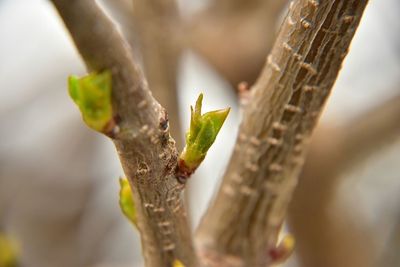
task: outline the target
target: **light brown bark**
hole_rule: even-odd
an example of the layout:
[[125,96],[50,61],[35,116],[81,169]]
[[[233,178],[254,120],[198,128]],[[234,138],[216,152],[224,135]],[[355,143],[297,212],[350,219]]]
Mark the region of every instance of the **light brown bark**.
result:
[[[356,1],[334,0],[324,1],[308,0],[298,0],[293,2],[263,72],[252,91],[251,101],[246,108],[237,143],[218,195],[203,219],[198,232],[199,250],[204,264],[208,266],[264,266],[275,262],[268,254],[276,247],[277,237],[302,166],[307,142],[336,78],[366,4],[367,0]],[[53,0],[89,70],[111,70],[113,75],[113,108],[117,126],[113,140],[117,148],[125,172],[131,184],[138,213],[138,224],[141,235],[146,266],[171,266],[172,260],[179,259],[188,267],[197,265],[197,259],[192,246],[190,233],[181,197],[182,186],[176,178],[177,153],[174,140],[169,136],[168,122],[165,111],[150,93],[146,80],[114,26],[92,0]],[[142,42],[149,46],[162,41],[154,28],[163,24],[163,16],[175,12],[165,8],[160,12],[143,6],[144,14],[137,14],[138,22],[142,24],[143,16],[155,18],[160,17],[160,21],[141,26]],[[147,63],[150,69],[167,70],[165,63],[153,58]],[[167,79],[172,75],[165,73],[160,77],[149,78],[162,84],[173,84]],[[151,54],[143,57],[152,58],[160,48],[155,48]],[[159,54],[164,60],[170,56]],[[162,86],[154,81],[152,86]]]
[[179,259],[187,266],[196,266],[196,257],[193,249],[191,236],[181,195],[184,186],[178,182],[175,176],[175,171],[177,164],[177,153],[174,140],[170,136],[164,108],[152,97],[146,81],[139,67],[134,61],[126,44],[111,22],[99,8],[93,0],[52,0],[71,34],[76,45],[89,70],[101,71],[108,68],[112,73],[113,83],[113,110],[118,129],[114,129],[115,135],[113,140],[119,154],[124,171],[130,182],[138,215],[138,225],[141,235],[142,244],[146,265],[151,267],[170,266],[175,259]]
[[366,0],[358,1],[333,0],[327,1],[299,0],[292,3],[262,74],[253,88],[250,102],[245,111],[236,146],[218,194],[201,222],[197,237],[200,253],[210,266],[264,266],[274,262],[269,255],[270,251],[275,248],[279,231],[284,218],[303,163],[307,141],[314,127],[337,76],[355,31],[358,25],[367,2]]

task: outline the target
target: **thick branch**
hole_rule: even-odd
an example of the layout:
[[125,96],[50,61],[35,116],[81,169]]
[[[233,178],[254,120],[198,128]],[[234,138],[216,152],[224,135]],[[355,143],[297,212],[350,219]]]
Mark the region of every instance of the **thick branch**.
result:
[[280,227],[284,219],[288,205],[304,160],[304,154],[307,141],[314,127],[337,76],[366,4],[367,0],[335,0],[325,1],[299,0],[293,2],[271,53],[268,57],[266,67],[252,90],[251,102],[245,111],[236,146],[218,195],[203,219],[198,232],[198,241],[202,256],[209,261],[209,266],[264,266],[273,262],[274,258],[269,256],[275,248]]
[[144,70],[150,86],[154,95],[167,110],[170,118],[171,124],[170,130],[172,135],[176,140],[179,149],[183,148],[182,143],[183,139],[179,117],[179,107],[177,95],[177,74],[178,66],[182,45],[180,40],[181,26],[179,11],[175,0],[162,1],[156,0],[133,0],[133,10],[134,28],[137,34],[143,58]]
[[[332,266],[371,266],[374,261],[374,248],[371,241],[372,237],[366,234],[366,230],[361,228],[359,224],[353,226],[344,211],[333,209],[332,205],[335,201],[339,186],[346,171],[356,167],[372,155],[396,141],[400,135],[400,95],[392,98],[358,118],[354,119],[342,126],[332,129],[319,128],[314,134],[302,173],[298,187],[294,193],[289,212],[289,226],[298,239],[297,253],[303,266],[314,267],[323,265],[327,267]],[[346,257],[350,250],[353,257]]]
[[102,1],[115,13],[115,18],[122,27],[124,34],[128,39],[135,53],[142,56],[145,74],[152,92],[155,97],[168,111],[171,135],[176,139],[178,150],[183,147],[181,143],[183,139],[180,125],[179,114],[179,108],[177,96],[177,86],[176,82],[179,57],[181,50],[181,43],[180,39],[181,23],[176,1],[157,1],[151,0],[147,1],[139,0],[113,0],[111,1]]
[[174,141],[169,135],[166,113],[151,95],[146,82],[140,70],[133,60],[124,42],[112,23],[92,0],[52,0],[71,34],[77,47],[89,69],[99,71],[105,69],[111,70],[113,81],[113,109],[115,120],[118,124],[115,130],[114,141],[125,173],[129,179],[131,185],[138,214],[138,224],[141,236],[146,266],[171,266],[174,259],[179,259],[187,266],[196,266],[196,259],[193,251],[189,228],[187,223],[185,210],[182,203],[181,193],[183,186],[176,181],[175,172],[177,164],[177,153]]

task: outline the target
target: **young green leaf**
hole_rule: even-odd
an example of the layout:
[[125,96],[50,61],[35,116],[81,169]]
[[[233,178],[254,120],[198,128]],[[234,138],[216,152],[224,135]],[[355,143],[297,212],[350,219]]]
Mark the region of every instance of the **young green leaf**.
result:
[[209,149],[214,142],[223,124],[229,113],[230,108],[208,112],[202,115],[201,113],[203,94],[200,94],[196,102],[195,109],[191,108],[191,118],[189,130],[186,135],[186,145],[180,156],[180,162],[179,166],[182,172],[189,175],[198,167],[205,157]]
[[131,188],[127,179],[120,178],[119,183],[120,181],[120,183],[119,204],[122,211],[125,216],[136,226],[137,226],[137,218],[135,206],[132,193]]
[[80,78],[74,75],[70,76],[68,81],[69,87],[69,93],[74,102],[76,103],[80,110],[84,121],[89,127],[99,132],[105,132],[109,124],[113,122],[112,106],[111,101],[112,85],[111,74],[108,70],[100,73],[95,72]]

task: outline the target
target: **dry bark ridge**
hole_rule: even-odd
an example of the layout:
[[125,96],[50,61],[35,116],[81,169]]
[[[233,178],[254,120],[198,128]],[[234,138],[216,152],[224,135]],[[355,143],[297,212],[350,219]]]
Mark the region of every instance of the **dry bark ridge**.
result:
[[219,192],[202,220],[197,237],[200,253],[210,266],[264,266],[274,261],[267,255],[276,245],[279,230],[284,219],[285,213],[303,163],[306,143],[314,127],[337,76],[366,4],[367,0],[357,1],[334,0],[328,1],[300,0],[292,3],[262,74],[252,90],[251,103],[245,111],[236,146]]
[[52,0],[70,32],[77,47],[89,70],[101,71],[108,68],[112,73],[113,83],[113,107],[115,119],[118,123],[113,140],[117,149],[125,173],[130,181],[138,214],[139,226],[146,266],[170,266],[174,259],[179,259],[187,266],[196,266],[196,258],[192,245],[191,235],[187,222],[185,209],[182,202],[181,193],[183,186],[176,181],[175,170],[177,163],[177,153],[174,140],[170,137],[165,110],[159,104],[152,96],[150,91],[141,71],[134,61],[125,43],[111,22],[99,8],[93,0]]

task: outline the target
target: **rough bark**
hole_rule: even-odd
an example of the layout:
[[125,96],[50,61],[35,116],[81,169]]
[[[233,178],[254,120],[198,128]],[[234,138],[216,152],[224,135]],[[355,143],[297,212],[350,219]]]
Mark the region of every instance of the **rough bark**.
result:
[[303,164],[306,144],[335,81],[367,2],[366,0],[358,1],[332,0],[328,1],[300,0],[292,2],[289,12],[282,25],[276,42],[260,77],[252,89],[250,102],[245,111],[236,146],[218,194],[203,219],[199,228],[197,238],[200,254],[209,266],[264,266],[274,262],[269,254],[276,246],[278,234],[300,171]]
[[[358,225],[354,225],[349,222],[348,215],[340,210],[335,209],[331,206],[335,201],[338,188],[346,172],[358,166],[372,155],[396,141],[400,135],[400,95],[397,95],[358,118],[352,120],[341,126],[332,129],[326,128],[319,128],[314,134],[306,160],[300,178],[299,184],[293,196],[293,200],[289,208],[289,225],[297,239],[297,253],[302,266],[312,267],[325,266],[339,266],[343,267],[360,266],[374,266],[374,261],[376,256],[372,241],[373,237]],[[346,255],[351,251],[351,257]],[[381,265],[385,266],[395,266],[393,265]]]
[[100,71],[106,69],[111,70],[113,81],[113,106],[114,118],[117,123],[113,140],[119,154],[124,171],[129,180],[131,185],[138,214],[138,223],[146,265],[154,267],[171,266],[174,259],[178,259],[188,266],[196,266],[196,259],[192,245],[191,234],[189,229],[181,196],[183,185],[177,182],[175,171],[177,164],[177,153],[174,140],[169,136],[168,121],[165,110],[152,96],[145,79],[139,67],[135,63],[124,41],[111,22],[99,8],[93,0],[52,0],[59,12],[89,70]]

